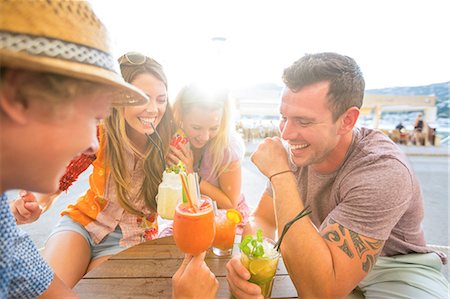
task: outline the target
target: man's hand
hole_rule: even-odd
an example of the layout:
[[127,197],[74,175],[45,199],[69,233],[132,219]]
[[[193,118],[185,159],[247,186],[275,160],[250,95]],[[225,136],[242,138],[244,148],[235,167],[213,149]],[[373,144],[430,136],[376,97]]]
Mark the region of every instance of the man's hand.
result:
[[214,274],[210,270],[204,261],[205,255],[205,251],[201,254],[196,256],[186,255],[182,264],[172,278],[172,298],[215,298],[219,284]]
[[11,202],[10,205],[12,212],[16,220],[17,224],[22,224],[31,223],[37,220],[40,216],[42,212],[42,209],[37,201],[36,197],[33,193],[26,191],[22,190],[19,194],[19,198]]
[[277,137],[270,138],[266,138],[263,142],[259,144],[255,152],[250,156],[251,160],[266,177],[270,177],[272,174],[289,169],[288,158],[286,150],[283,145],[281,140]]
[[261,291],[261,289],[258,285],[248,282],[251,276],[248,270],[244,267],[240,261],[240,255],[236,255],[228,262],[226,266],[227,270],[227,279],[231,293],[237,298],[263,298]]

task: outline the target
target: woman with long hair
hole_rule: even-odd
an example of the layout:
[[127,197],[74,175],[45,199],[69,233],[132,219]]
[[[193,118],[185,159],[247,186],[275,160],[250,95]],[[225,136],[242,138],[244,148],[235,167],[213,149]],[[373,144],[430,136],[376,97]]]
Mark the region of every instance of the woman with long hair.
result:
[[218,207],[222,209],[236,209],[240,211],[244,219],[238,229],[239,233],[249,214],[249,210],[241,190],[241,164],[245,151],[245,147],[243,141],[232,126],[231,117],[231,106],[228,91],[222,90],[208,91],[198,85],[193,84],[183,88],[178,94],[173,107],[175,120],[178,126],[185,134],[189,142],[184,145],[170,146],[170,151],[167,158],[169,164],[176,164],[180,161],[184,163],[188,173],[198,172],[200,180],[200,192],[208,196],[217,203]]
[[92,164],[93,169],[89,179],[89,190],[74,204],[69,206],[62,212],[62,216],[46,243],[43,255],[55,271],[68,286],[72,287],[89,271],[115,253],[146,240],[157,238],[158,234],[157,213],[157,204],[155,199],[165,166],[164,156],[168,151],[168,145],[174,130],[171,109],[168,104],[167,81],[161,65],[154,60],[139,53],[127,53],[119,59],[122,75],[125,80],[143,91],[150,99],[148,103],[141,106],[113,107],[111,113],[98,127],[99,150],[92,156],[83,155],[72,161],[60,183],[60,191],[66,190],[73,182],[79,174]]

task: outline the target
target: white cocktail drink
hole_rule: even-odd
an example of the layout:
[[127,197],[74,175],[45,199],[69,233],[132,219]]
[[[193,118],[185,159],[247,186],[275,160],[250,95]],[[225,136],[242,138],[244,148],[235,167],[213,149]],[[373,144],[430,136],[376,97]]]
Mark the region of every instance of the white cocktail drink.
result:
[[163,174],[163,179],[158,189],[157,202],[157,211],[160,217],[172,220],[174,217],[176,205],[181,202],[182,195],[181,182],[179,174],[172,172],[166,172],[166,170]]

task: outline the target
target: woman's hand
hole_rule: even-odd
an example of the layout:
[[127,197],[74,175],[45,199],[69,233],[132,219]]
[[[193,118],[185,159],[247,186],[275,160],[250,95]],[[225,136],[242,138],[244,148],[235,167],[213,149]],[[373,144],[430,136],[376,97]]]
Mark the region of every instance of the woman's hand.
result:
[[176,146],[170,146],[170,150],[167,156],[167,162],[169,166],[176,165],[180,160],[186,167],[186,172],[188,173],[192,173],[194,172],[193,168],[194,158],[192,151],[189,146],[188,144],[179,144]]

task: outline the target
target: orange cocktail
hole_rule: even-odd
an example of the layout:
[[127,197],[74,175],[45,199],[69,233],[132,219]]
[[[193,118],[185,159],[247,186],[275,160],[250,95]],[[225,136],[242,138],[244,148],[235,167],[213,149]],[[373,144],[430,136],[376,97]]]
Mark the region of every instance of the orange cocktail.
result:
[[234,209],[230,209],[228,210],[217,210],[215,218],[216,231],[215,236],[213,243],[212,250],[214,254],[218,256],[222,256],[231,255],[232,250],[234,243],[235,237],[236,227],[242,220],[241,213]]
[[214,239],[215,232],[214,215],[212,206],[210,201],[202,198],[199,202],[199,209],[196,213],[188,204],[182,203],[178,204],[175,210],[175,213],[173,225],[173,234],[176,245],[184,252],[194,255],[197,255],[206,250],[210,247]]

